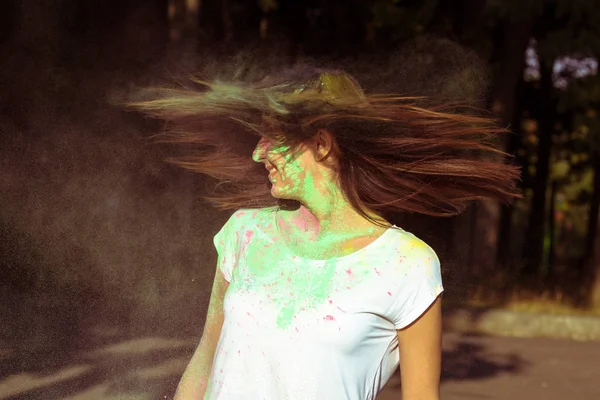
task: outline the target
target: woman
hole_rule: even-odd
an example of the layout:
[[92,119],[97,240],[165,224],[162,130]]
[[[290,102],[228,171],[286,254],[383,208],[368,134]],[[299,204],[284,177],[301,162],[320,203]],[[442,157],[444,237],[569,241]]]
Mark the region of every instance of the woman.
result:
[[504,163],[489,142],[501,131],[488,119],[442,108],[421,108],[415,104],[419,99],[365,94],[355,80],[343,72],[299,69],[256,85],[207,84],[204,90],[182,89],[153,93],[154,99],[134,104],[140,109],[171,124],[169,140],[198,145],[200,152],[175,161],[181,165],[219,179],[214,195],[204,196],[223,209],[237,210],[214,237],[218,261],[205,328],[199,345],[179,384],[175,399],[374,399],[400,365],[403,399],[438,399],[441,356],[441,273],[437,254],[424,242],[389,221],[403,211],[442,216],[459,214],[472,199],[497,198],[505,202],[516,196],[517,168]]

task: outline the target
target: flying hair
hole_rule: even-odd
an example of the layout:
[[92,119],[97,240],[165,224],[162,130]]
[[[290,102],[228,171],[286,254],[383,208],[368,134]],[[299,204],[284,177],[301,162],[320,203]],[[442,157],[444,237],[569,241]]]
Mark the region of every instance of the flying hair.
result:
[[148,89],[143,94],[144,100],[129,103],[130,107],[167,123],[167,130],[155,138],[159,141],[186,145],[187,153],[168,159],[174,164],[214,178],[217,184],[202,196],[220,210],[277,206],[287,209],[297,208],[301,204],[292,200],[283,200],[272,197],[265,169],[251,159],[252,151],[261,137],[280,143],[293,155],[320,130],[328,131],[334,139],[337,181],[348,201],[362,216],[377,224],[367,213],[372,212],[382,216],[404,213],[416,213],[434,216],[452,216],[461,213],[471,201],[490,198],[506,203],[520,196],[516,186],[520,173],[519,168],[507,161],[511,157],[494,146],[497,137],[509,133],[480,110],[454,103],[432,105],[432,99],[427,99],[427,106],[419,106],[424,98],[382,94],[366,94],[355,79],[344,71],[315,69],[305,67],[288,70],[257,83],[209,82],[191,79],[189,87]]

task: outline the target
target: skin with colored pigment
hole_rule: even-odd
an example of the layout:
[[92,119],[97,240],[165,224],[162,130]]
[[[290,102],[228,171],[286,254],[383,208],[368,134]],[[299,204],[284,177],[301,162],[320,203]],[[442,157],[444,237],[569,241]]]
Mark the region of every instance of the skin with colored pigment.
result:
[[[387,230],[366,222],[345,200],[335,181],[334,172],[327,164],[317,161],[315,151],[321,155],[330,150],[331,143],[326,136],[317,137],[314,148],[305,147],[295,158],[290,154],[283,154],[286,148],[271,142],[264,138],[260,140],[253,154],[254,161],[264,163],[269,172],[269,178],[272,183],[271,191],[274,197],[299,201],[302,205],[299,210],[292,212],[280,210],[281,216],[277,218],[276,226],[286,247],[300,257],[313,260],[325,260],[344,256],[365,247]],[[277,323],[280,328],[286,328],[298,312],[312,308],[326,301],[333,291],[333,280],[335,272],[335,262],[326,262],[321,267],[313,270],[311,275],[302,273],[295,277],[278,276],[277,286],[279,291],[294,294],[280,299],[274,292],[272,300],[281,309]],[[261,259],[260,251],[256,249],[256,254],[249,255],[250,258]],[[352,271],[347,270],[348,277],[352,277]]]
[[336,181],[333,166],[334,160],[327,162],[317,161],[317,157],[324,158],[331,152],[332,139],[326,131],[320,131],[314,140],[293,159],[291,154],[283,156],[284,148],[263,138],[258,144],[253,155],[254,161],[264,163],[269,172],[269,178],[272,183],[271,193],[274,197],[299,201],[302,205],[298,211],[283,213],[281,223],[283,239],[287,239],[288,245],[307,258],[326,258],[327,253],[336,252],[332,257],[343,255],[344,250],[351,253],[357,246],[349,246],[348,240],[357,240],[363,246],[384,232],[386,228],[376,226],[366,220],[354,210],[344,197]]

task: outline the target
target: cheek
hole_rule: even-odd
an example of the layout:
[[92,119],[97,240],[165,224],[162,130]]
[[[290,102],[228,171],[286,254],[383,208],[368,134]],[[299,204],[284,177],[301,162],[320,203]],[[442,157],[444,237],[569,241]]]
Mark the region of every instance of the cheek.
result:
[[292,184],[298,185],[304,181],[306,173],[304,169],[303,169],[297,164],[289,164],[284,167],[283,171],[284,179]]

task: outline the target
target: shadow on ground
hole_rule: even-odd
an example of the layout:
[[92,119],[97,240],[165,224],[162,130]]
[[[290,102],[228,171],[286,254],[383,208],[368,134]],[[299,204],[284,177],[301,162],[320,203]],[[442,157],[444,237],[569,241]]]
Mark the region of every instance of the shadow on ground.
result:
[[442,374],[442,381],[453,380],[467,380],[482,379],[505,373],[517,374],[526,368],[526,364],[521,357],[515,354],[500,354],[494,353],[493,349],[487,349],[483,346],[469,340],[472,336],[465,335],[458,339],[453,341],[443,353]]
[[[504,354],[496,353],[493,349],[477,343],[477,336],[469,335],[447,335],[444,337],[441,379],[442,383],[452,381],[471,381],[491,378],[503,374],[519,374],[527,367],[527,363],[517,354]],[[383,400],[397,398],[401,385],[399,374],[396,372],[377,399]]]
[[[112,332],[106,336],[104,344],[73,352],[68,349],[54,348],[29,352],[3,347],[0,359],[2,378],[0,382],[0,398],[6,400],[29,399],[141,399],[162,399],[171,397],[183,370],[194,348],[194,340],[185,340],[154,336],[131,338]],[[102,336],[103,332],[97,331],[97,336]]]

